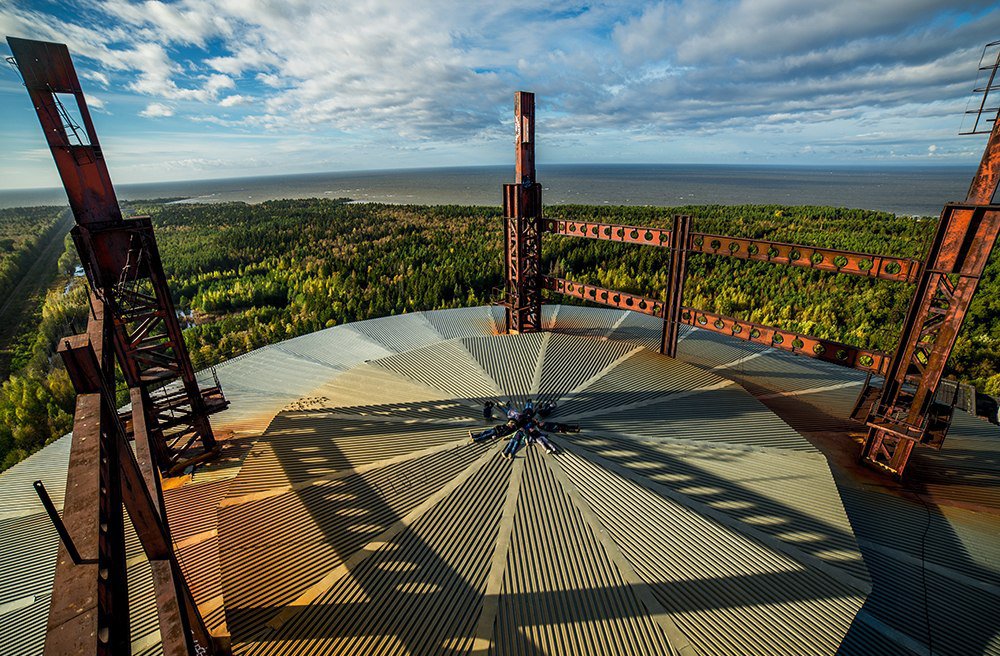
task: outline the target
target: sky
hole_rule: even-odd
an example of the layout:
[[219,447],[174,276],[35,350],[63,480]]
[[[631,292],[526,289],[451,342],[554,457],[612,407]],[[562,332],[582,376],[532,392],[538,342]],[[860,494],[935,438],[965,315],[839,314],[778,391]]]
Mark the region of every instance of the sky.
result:
[[[545,163],[684,163],[844,165],[929,164],[975,166],[982,152],[985,136],[959,136],[984,44],[1000,38],[1000,6],[993,0],[672,0],[665,2],[616,2],[432,0],[145,0],[0,0],[0,34],[67,43],[74,58],[114,181],[125,183],[330,171],[507,164],[513,161],[513,93],[519,89],[536,92],[538,162]],[[25,90],[9,66],[0,74],[0,189],[59,186],[59,181]]]

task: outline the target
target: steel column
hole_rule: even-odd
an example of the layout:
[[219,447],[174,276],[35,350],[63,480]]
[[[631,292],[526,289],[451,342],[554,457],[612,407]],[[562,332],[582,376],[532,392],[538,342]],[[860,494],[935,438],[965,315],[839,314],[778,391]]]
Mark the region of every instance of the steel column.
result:
[[688,242],[692,217],[676,215],[673,220],[673,226],[669,260],[670,277],[668,281],[667,294],[663,312],[663,330],[662,334],[660,352],[671,357],[676,357],[686,269],[687,250],[685,246]]
[[534,128],[534,94],[519,91],[515,96],[515,184],[503,185],[503,198],[506,284],[505,295],[506,314],[505,325],[507,332],[514,333],[538,332],[541,328],[541,223],[542,209],[541,186],[535,181]]
[[[131,389],[136,454],[132,450],[115,407],[110,347],[112,342],[111,321],[105,316],[103,303],[96,299],[87,335],[78,335],[63,341],[59,350],[79,396],[74,428],[74,447],[70,460],[64,516],[73,521],[66,524],[84,559],[82,565],[64,557],[62,546],[53,588],[54,593],[45,648],[46,653],[89,653],[130,654],[130,640],[125,550],[123,506],[127,511],[140,543],[151,564],[164,654],[174,655],[219,653],[197,610],[173,550],[155,460],[146,425],[147,412],[141,388]],[[74,509],[97,510],[98,522],[81,521]],[[68,603],[71,615],[94,616],[84,622],[65,617]],[[89,478],[98,470],[97,485],[78,483]],[[92,558],[94,538],[100,547],[96,558]]]

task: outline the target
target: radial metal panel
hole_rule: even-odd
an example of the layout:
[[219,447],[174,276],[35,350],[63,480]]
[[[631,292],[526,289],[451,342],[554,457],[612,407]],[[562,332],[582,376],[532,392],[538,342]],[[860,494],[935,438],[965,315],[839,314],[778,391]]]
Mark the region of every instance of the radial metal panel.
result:
[[492,398],[500,391],[490,376],[464,346],[465,340],[450,340],[415,349],[394,357],[383,358],[377,361],[376,365],[423,384],[444,391],[450,396],[462,396],[468,398],[482,397]]
[[601,527],[589,525],[538,450],[530,449],[525,452],[525,473],[517,503],[491,653],[500,654],[531,653],[536,651],[581,654],[606,654],[611,646],[619,653],[636,654],[674,654],[667,638],[599,541]]
[[522,335],[502,335],[494,337],[462,339],[462,343],[484,370],[497,384],[506,397],[522,404],[530,395],[534,380],[534,374],[543,342],[543,336],[540,332]]
[[634,349],[633,345],[622,342],[603,342],[595,340],[585,340],[554,333],[549,340],[545,351],[540,375],[538,393],[539,398],[554,398],[568,390],[573,390],[599,373]]
[[489,306],[477,306],[479,307],[450,309],[423,312],[422,314],[444,339],[449,339],[500,333],[494,321],[494,316]]
[[442,337],[422,313],[414,313],[395,316],[372,319],[349,324],[349,328],[375,341],[394,352],[401,352],[440,341]]
[[[583,433],[550,436],[563,453],[549,456],[533,445],[520,452],[513,466],[524,470],[518,487],[506,474],[510,466],[494,454],[505,442],[467,445],[466,429],[481,425],[475,395],[448,394],[366,360],[389,356],[385,347],[344,326],[252,354],[261,373],[291,358],[325,379],[292,400],[270,380],[233,394],[234,401],[269,417],[286,406],[235,479],[189,485],[166,492],[178,553],[200,604],[215,596],[203,610],[210,627],[231,629],[237,652],[306,653],[334,645],[381,645],[387,654],[438,643],[453,649],[503,653],[495,627],[519,625],[520,644],[540,653],[566,653],[590,625],[604,645],[637,644],[639,627],[674,625],[676,638],[702,653],[736,653],[785,649],[785,653],[927,653],[928,634],[921,618],[926,579],[934,653],[996,653],[997,637],[991,617],[1000,583],[996,514],[955,507],[1000,508],[992,485],[998,430],[973,418],[955,420],[953,450],[935,453],[933,466],[954,473],[958,483],[929,479],[930,512],[921,504],[839,474],[838,490],[823,457],[797,448],[804,443],[742,391],[722,377],[740,379],[774,408],[838,409],[855,388],[832,366],[765,350],[725,352],[729,340],[695,330],[680,343],[700,368],[643,351],[613,359],[636,344],[626,333],[631,315],[623,314],[608,339],[542,334],[529,354],[503,336],[488,356],[515,368],[517,384],[550,388],[559,400],[557,421],[575,412]],[[19,633],[6,645],[27,645],[44,627],[45,590],[40,585],[34,603],[0,615],[0,637],[9,618],[18,622]],[[355,337],[357,366],[344,372],[322,360],[324,350],[337,354],[339,330]],[[373,617],[360,592],[388,601],[405,600],[405,613]],[[570,372],[575,361],[583,369],[611,360],[573,392],[558,390],[584,377]],[[521,548],[541,541],[547,525],[562,558]],[[16,567],[9,578],[12,597],[30,588]],[[509,553],[516,525],[536,536]],[[13,533],[24,555],[34,532],[16,527]],[[504,580],[531,596],[500,597]],[[445,630],[430,622],[409,628],[415,617],[445,618]],[[575,308],[567,316],[582,325],[590,308]],[[499,526],[489,514],[506,494]],[[856,610],[868,579],[873,587],[861,612]],[[581,625],[563,626],[561,617],[577,612]],[[135,644],[134,653],[156,652],[159,644]],[[476,570],[461,586],[452,573]],[[501,605],[520,612],[500,622]],[[364,571],[365,586],[351,580],[354,571]],[[570,586],[577,576],[601,582]],[[428,581],[454,594],[437,596]],[[551,601],[550,610],[526,606]],[[290,603],[312,607],[297,614]],[[223,518],[213,536],[213,515]],[[0,475],[0,491],[13,478]]]
[[667,396],[664,400],[622,412],[612,408],[601,414],[588,416],[584,422],[589,432],[599,433],[603,431],[631,435],[655,441],[671,440],[694,441],[715,444],[817,452],[814,446],[761,403],[736,386],[707,390],[678,398]]
[[35,480],[42,480],[56,507],[61,509],[65,490],[66,474],[72,442],[71,435],[67,434],[26,459],[0,474],[0,519],[37,513],[43,510],[32,485]]
[[[622,478],[570,454],[560,461],[623,553],[683,631],[702,653],[747,654],[834,653],[864,602],[865,594],[755,539]],[[636,524],[658,526],[657,531],[635,531]]]

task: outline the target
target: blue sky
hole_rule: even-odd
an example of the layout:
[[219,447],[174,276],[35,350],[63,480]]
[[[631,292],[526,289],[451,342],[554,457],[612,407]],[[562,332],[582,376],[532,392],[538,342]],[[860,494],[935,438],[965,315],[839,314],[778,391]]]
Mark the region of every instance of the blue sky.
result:
[[[976,164],[985,137],[958,137],[983,44],[1000,38],[1000,9],[994,1],[884,0],[673,0],[666,2],[403,1],[219,0],[76,0],[5,0],[0,6],[0,34],[68,43],[82,79],[114,181],[124,183],[323,171],[511,163],[512,93],[519,89],[535,91],[538,99],[538,156],[540,163],[609,162],[796,164]],[[57,186],[59,182],[26,93],[12,71],[0,72],[0,188]]]

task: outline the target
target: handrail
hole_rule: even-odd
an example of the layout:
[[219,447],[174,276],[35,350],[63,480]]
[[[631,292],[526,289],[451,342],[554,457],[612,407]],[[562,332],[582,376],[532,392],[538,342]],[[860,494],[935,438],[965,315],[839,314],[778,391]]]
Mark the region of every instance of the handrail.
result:
[[[822,270],[830,272],[902,282],[914,282],[918,277],[922,263],[916,259],[802,245],[771,240],[692,232],[684,246],[687,251]],[[552,234],[634,244],[671,248],[673,240],[670,229],[583,221],[569,221],[543,218],[543,231]]]
[[[681,308],[681,323],[751,342],[878,375],[884,375],[890,360],[889,354],[878,351],[860,348],[838,342],[742,320],[685,306]],[[598,304],[625,310],[630,310],[661,318],[664,305],[661,300],[550,276],[542,276],[542,287],[557,293],[578,298]]]

